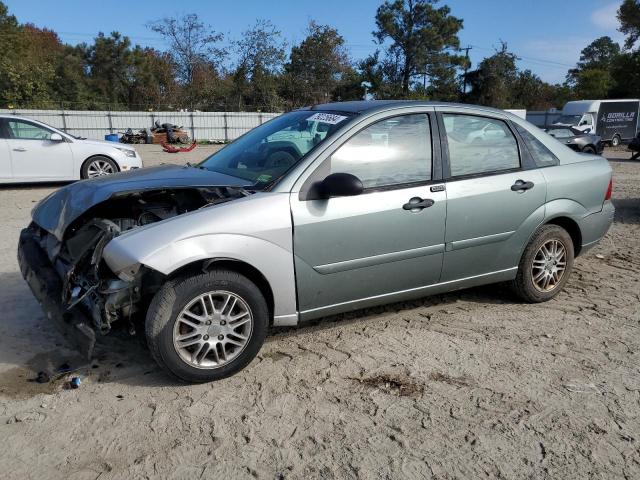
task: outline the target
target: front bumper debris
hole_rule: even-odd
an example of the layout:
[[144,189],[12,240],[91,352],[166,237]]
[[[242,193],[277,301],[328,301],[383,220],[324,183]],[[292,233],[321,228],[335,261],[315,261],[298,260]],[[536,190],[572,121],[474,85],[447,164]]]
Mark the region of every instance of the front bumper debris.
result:
[[69,342],[87,358],[91,358],[95,344],[96,338],[95,332],[91,326],[91,321],[77,308],[66,309],[62,305],[62,281],[50,263],[49,259],[36,240],[32,229],[26,228],[21,231],[18,248],[18,260],[21,272],[24,278],[43,309],[47,318],[54,323]]

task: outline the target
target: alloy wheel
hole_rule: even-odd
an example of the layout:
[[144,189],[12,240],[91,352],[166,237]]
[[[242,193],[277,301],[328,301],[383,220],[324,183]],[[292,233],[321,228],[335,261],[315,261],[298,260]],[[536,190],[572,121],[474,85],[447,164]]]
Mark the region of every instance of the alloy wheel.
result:
[[531,275],[535,288],[542,292],[548,292],[554,290],[563,278],[566,269],[567,261],[567,253],[565,245],[560,241],[555,238],[544,243],[538,250],[533,260]]
[[197,296],[186,305],[179,314],[174,325],[173,336],[174,347],[181,359],[191,366],[203,369],[213,369],[218,368],[230,362],[240,354],[248,344],[253,328],[253,315],[248,305],[239,295],[226,291],[211,291]]
[[106,175],[115,173],[114,167],[108,162],[104,160],[93,160],[89,165],[87,169],[87,175],[89,178],[93,178]]

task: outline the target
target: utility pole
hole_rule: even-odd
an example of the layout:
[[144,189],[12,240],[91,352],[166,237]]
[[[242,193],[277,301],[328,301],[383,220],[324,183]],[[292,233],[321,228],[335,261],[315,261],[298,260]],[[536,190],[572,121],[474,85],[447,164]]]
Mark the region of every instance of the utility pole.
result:
[[460,51],[465,50],[465,57],[467,61],[465,64],[465,67],[463,77],[463,90],[462,92],[464,96],[466,94],[467,82],[467,73],[470,62],[469,57],[469,51],[474,47],[470,46],[467,46],[467,47],[460,49]]

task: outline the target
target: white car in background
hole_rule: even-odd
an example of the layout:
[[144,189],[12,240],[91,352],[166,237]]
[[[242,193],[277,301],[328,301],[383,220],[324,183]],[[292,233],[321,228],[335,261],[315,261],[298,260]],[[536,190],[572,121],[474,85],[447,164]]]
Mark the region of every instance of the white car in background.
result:
[[119,143],[78,138],[38,121],[13,115],[0,115],[0,183],[44,182],[73,180],[91,178],[142,167],[142,159],[133,147]]

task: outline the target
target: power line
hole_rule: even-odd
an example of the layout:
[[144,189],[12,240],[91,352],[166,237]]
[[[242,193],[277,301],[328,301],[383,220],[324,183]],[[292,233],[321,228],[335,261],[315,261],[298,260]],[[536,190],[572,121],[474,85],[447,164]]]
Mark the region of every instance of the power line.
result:
[[[552,60],[543,59],[532,57],[519,55],[514,51],[510,52],[515,54],[522,60],[526,60],[530,62],[538,62],[542,64],[560,66],[570,68],[574,68],[575,64],[572,65]],[[470,45],[473,47],[482,50],[491,51],[495,51],[495,49],[476,45]]]

